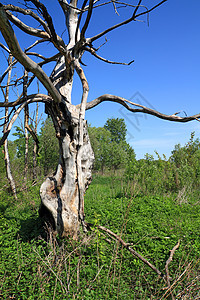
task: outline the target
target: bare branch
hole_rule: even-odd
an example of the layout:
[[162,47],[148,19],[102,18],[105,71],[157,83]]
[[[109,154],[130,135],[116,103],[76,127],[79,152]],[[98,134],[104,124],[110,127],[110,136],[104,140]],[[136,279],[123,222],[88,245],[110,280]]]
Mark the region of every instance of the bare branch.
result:
[[139,16],[146,14],[147,14],[151,11],[155,9],[162,4],[168,0],[164,0],[162,1],[152,8],[144,12],[137,15],[136,16],[137,11],[140,6],[141,0],[140,0],[137,6],[134,11],[133,15],[130,18],[111,27],[102,32],[91,38],[88,38],[87,40],[89,43],[94,41],[98,39],[107,33],[113,30],[129,23],[133,21]]
[[142,0],[139,0],[138,4],[135,9],[132,17],[134,19],[137,12],[141,4]]
[[191,272],[191,270],[190,270],[192,265],[192,262],[190,262],[185,269],[181,274],[173,283],[166,291],[159,300],[166,299],[167,299],[172,290],[173,287],[176,286],[177,283],[181,281],[180,280],[186,273],[190,271]]
[[60,53],[58,53],[56,54],[51,57],[45,59],[45,60],[38,63],[39,66],[43,66],[43,65],[53,61],[55,61],[63,54]]
[[79,195],[79,217],[82,223],[84,229],[85,229],[84,216],[84,199],[85,185],[82,179],[81,161],[82,157],[83,136],[83,124],[85,117],[85,112],[89,89],[88,83],[84,73],[77,59],[74,62],[74,66],[77,73],[81,81],[83,89],[82,99],[81,101],[79,115],[79,147],[77,157],[77,162],[78,162],[77,166]]
[[35,52],[26,52],[27,55],[35,56],[44,60],[45,60],[49,59],[40,54]]
[[[5,163],[6,171],[7,178],[10,184],[11,189],[16,200],[17,200],[16,189],[15,182],[13,178],[11,169],[9,153],[8,148],[8,142],[9,141],[5,140],[4,145],[4,159]],[[10,84],[12,67],[10,67],[8,72],[8,76],[7,81],[6,91],[4,95],[5,99],[5,103],[9,101],[9,88]],[[5,132],[9,117],[12,112],[12,110],[9,115],[9,108],[5,108],[5,120],[3,130],[3,132]],[[9,54],[8,62],[8,66],[10,66],[12,64],[12,60],[13,58],[11,54]]]
[[112,2],[115,13],[119,16],[119,14],[117,10],[115,1],[114,0],[110,1]]
[[98,228],[103,231],[110,235],[110,236],[115,238],[118,241],[133,255],[137,257],[147,265],[160,276],[164,277],[163,276],[163,274],[153,265],[148,261],[141,255],[131,248],[129,244],[127,243],[120,237],[116,234],[110,230],[106,228],[103,226],[97,225]]
[[79,30],[80,23],[82,18],[83,10],[87,2],[87,0],[84,0],[81,10],[81,12],[79,16],[76,29],[75,36],[75,42],[77,42],[77,38]]
[[65,44],[63,40],[57,35],[54,26],[53,21],[44,4],[43,4],[38,0],[26,0],[33,3],[37,8],[40,13],[41,13],[48,25],[49,30],[53,41],[54,45],[59,49],[61,45],[62,45],[62,49],[59,50],[65,51]]
[[20,20],[11,13],[8,10],[6,13],[8,17],[9,20],[13,23],[19,28],[26,33],[31,35],[43,38],[49,38],[50,40],[50,35],[46,32],[42,30],[38,29],[36,29],[27,25]]
[[[77,73],[81,81],[83,90],[82,98],[80,106],[80,119],[84,120],[85,116],[85,112],[87,100],[88,97],[89,87],[88,83],[82,68],[81,67],[77,59],[74,62],[74,66]],[[84,137],[81,134],[82,138]]]
[[11,26],[8,20],[6,13],[3,8],[1,3],[0,5],[0,29],[5,40],[12,54],[26,69],[31,71],[43,84],[51,95],[55,102],[61,102],[61,96],[52,83],[49,78],[46,74],[40,67],[38,64],[37,64],[26,55],[22,50],[18,42],[12,27]]
[[155,9],[161,5],[165,2],[169,0],[164,0],[162,1],[150,9],[145,11],[145,12],[140,13],[136,15],[135,14],[135,18],[136,18],[145,14],[148,14]]
[[38,138],[36,134],[37,133],[33,131],[31,127],[27,124],[26,127],[27,131],[28,130],[36,144],[37,149],[36,152],[37,153],[38,153],[39,147],[39,142]]
[[94,56],[99,59],[107,63],[112,64],[125,65],[129,65],[133,63],[135,61],[133,60],[128,63],[124,63],[111,61],[104,58],[98,55],[94,49],[90,48],[85,48],[85,50],[89,52]]
[[169,271],[168,267],[173,258],[173,256],[176,250],[179,248],[180,244],[180,239],[177,244],[174,246],[172,250],[170,250],[170,255],[167,261],[166,262],[165,267],[166,275],[166,279],[168,287],[169,289],[170,285],[170,278]]
[[93,9],[93,0],[90,0],[89,5],[88,11],[85,23],[81,31],[81,37],[82,39],[85,35],[85,33],[88,27],[91,17]]
[[[86,107],[86,111],[92,108],[105,101],[109,101],[121,104],[122,105],[127,109],[132,112],[138,112],[156,116],[157,117],[161,119],[178,122],[188,122],[194,120],[199,120],[200,118],[200,114],[198,114],[191,116],[181,117],[174,114],[170,115],[167,115],[159,112],[150,108],[148,108],[140,104],[135,103],[121,97],[108,94],[105,94],[87,103]],[[133,106],[140,107],[138,108],[133,108],[126,103],[128,103]],[[79,106],[80,105],[76,106],[79,107]]]
[[66,2],[68,1],[64,0],[58,0],[60,5],[62,8],[64,12],[70,10],[68,9],[72,9],[76,11],[81,13],[82,11],[83,13],[82,9],[79,9],[79,8],[75,6],[70,3],[70,4]]
[[4,72],[0,77],[0,84],[1,84],[3,80],[9,71],[17,62],[17,60],[14,60],[7,68]]
[[45,39],[38,40],[36,41],[25,50],[25,53],[37,45],[44,42],[49,41],[49,38],[43,38]]
[[1,43],[0,44],[1,49],[2,48],[9,53],[10,53],[10,51],[6,46]]
[[[29,15],[31,16],[39,22],[43,27],[45,31],[38,29],[33,28],[25,24],[11,13],[7,10],[6,12],[10,21],[11,21],[18,27],[26,33],[35,36],[43,38],[47,38],[50,40],[52,36],[52,41],[55,47],[60,51],[64,53],[65,51],[65,46],[64,42],[61,37],[58,36],[55,32],[51,17],[50,16],[46,10],[46,15],[44,12],[44,17],[47,22],[43,21],[39,16],[30,10],[26,9],[27,10],[11,5],[7,5],[3,7],[8,10],[16,11],[24,14],[25,15]],[[44,5],[40,3],[41,5],[45,7]],[[36,0],[36,2],[40,2],[38,1]],[[49,27],[47,25],[48,23]]]
[[44,29],[47,33],[50,33],[50,31],[45,21],[44,21],[35,13],[31,10],[27,9],[24,9],[20,7],[9,4],[10,5],[5,5],[4,8],[7,12],[7,10],[18,12],[21,13],[25,15],[28,15],[32,17],[42,25]]
[[[33,99],[34,99],[34,102],[52,102],[52,98],[49,96],[42,94],[32,94],[28,96],[27,97],[28,100]],[[20,96],[16,101],[10,102],[5,102],[1,103],[0,101],[0,107],[14,107],[18,105],[21,105],[25,100],[25,99],[22,95],[23,95],[22,93],[21,98]]]
[[[47,63],[52,61],[56,61],[56,60],[61,54],[59,53],[49,58],[45,58],[42,56],[36,53],[35,54],[36,56],[40,56],[39,57],[44,59],[45,60],[37,64],[41,66]],[[1,84],[3,80],[9,71],[18,61],[16,60],[14,60],[8,67],[0,77],[0,84]],[[35,46],[43,42],[48,41],[50,40],[48,39],[40,39],[42,40],[38,40],[33,44],[26,49],[25,52],[26,53],[30,55],[35,55],[31,53],[28,53],[26,52]],[[1,47],[7,51],[9,54],[10,52],[10,50],[2,44],[0,42],[0,47]],[[16,80],[14,84],[9,84],[12,85],[16,85],[18,80],[20,79]]]
[[27,97],[28,100],[21,105],[15,112],[5,131],[2,138],[1,138],[0,142],[0,146],[2,146],[7,138],[11,130],[13,125],[20,113],[26,105],[31,104],[29,103],[40,102],[48,102],[49,100],[52,101],[52,99],[48,96],[41,94],[37,94],[35,95],[31,95]]

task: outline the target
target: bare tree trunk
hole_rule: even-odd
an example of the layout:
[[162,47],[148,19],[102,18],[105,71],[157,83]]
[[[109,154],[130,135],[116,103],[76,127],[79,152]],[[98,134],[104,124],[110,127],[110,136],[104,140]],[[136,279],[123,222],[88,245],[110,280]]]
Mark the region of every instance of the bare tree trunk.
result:
[[28,131],[26,126],[28,118],[28,106],[26,106],[24,110],[25,116],[24,115],[25,121],[24,131],[25,133],[25,155],[24,153],[25,157],[24,173],[24,177],[25,185],[27,181],[28,167],[28,146],[29,140]]
[[[57,131],[57,136],[59,140],[60,150],[60,157],[58,167],[55,175],[46,179],[46,181],[42,184],[40,192],[42,204],[39,212],[43,215],[52,216],[52,224],[55,230],[61,235],[71,235],[75,240],[79,232],[79,224],[83,221],[80,212],[84,217],[83,206],[81,212],[80,190],[78,182],[78,174],[84,186],[84,194],[91,181],[91,171],[94,159],[94,155],[91,146],[88,134],[86,121],[84,121],[83,128],[83,143],[81,155],[78,154],[79,148],[78,141],[79,143],[78,124],[73,122],[78,112],[74,111],[74,117],[70,123],[68,118],[62,121],[58,129],[58,123],[54,124]],[[48,111],[51,115],[55,123],[55,120],[54,110],[48,107]],[[65,115],[64,106],[62,107],[63,115]],[[58,132],[59,128],[61,132]]]
[[[6,172],[7,178],[10,184],[12,192],[16,200],[17,200],[16,188],[14,180],[12,174],[11,170],[9,154],[8,149],[8,143],[7,138],[4,143],[4,157],[6,169]],[[12,68],[9,69],[8,75],[6,91],[5,96],[5,102],[8,102],[9,98],[9,86],[11,78],[11,74]],[[5,108],[5,117],[4,132],[6,131],[8,120],[9,109],[7,108]],[[12,55],[9,55],[9,61],[8,59],[9,66],[12,62]]]
[[[37,170],[36,172],[37,164],[37,145],[36,141],[34,141],[33,156],[33,180],[35,180],[37,176]],[[37,102],[36,111],[35,123],[35,127],[34,130],[36,136],[37,134],[38,118],[38,104]]]
[[[25,141],[25,158],[24,173],[24,177],[25,185],[27,181],[28,169],[28,145],[29,141],[28,130],[29,112],[29,109],[27,104],[24,109],[24,123]],[[24,74],[23,91],[24,97],[27,98],[27,88],[28,74],[26,70],[25,70]]]
[[[82,129],[80,133],[80,109],[70,103],[71,101],[71,95],[73,72],[73,68],[66,71],[65,59],[63,56],[57,63],[51,76],[51,80],[63,96],[63,99],[58,108],[54,104],[54,106],[46,104],[46,111],[52,118],[56,132],[56,135],[59,141],[59,152],[60,156],[57,170],[54,176],[47,178],[45,182],[42,184],[40,192],[41,198],[41,207],[40,211],[42,215],[51,215],[54,229],[61,235],[70,235],[75,239],[77,238],[80,224],[84,225],[84,204],[83,200],[84,194],[91,181],[91,174],[94,158],[93,150],[91,146],[87,129],[87,124],[85,120],[82,120]],[[63,73],[63,78],[59,75]]]

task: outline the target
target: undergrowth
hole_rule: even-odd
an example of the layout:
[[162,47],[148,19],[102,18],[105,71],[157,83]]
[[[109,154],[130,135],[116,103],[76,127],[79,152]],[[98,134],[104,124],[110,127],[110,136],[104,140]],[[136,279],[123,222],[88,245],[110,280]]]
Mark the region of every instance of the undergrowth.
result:
[[[198,299],[200,295],[200,237],[199,233],[200,221],[199,189],[192,191],[189,187],[183,188],[178,192],[151,194],[144,193],[140,186],[120,176],[100,176],[96,175],[85,196],[85,210],[87,223],[91,223],[92,230],[86,236],[81,232],[79,241],[74,241],[69,238],[65,239],[54,235],[50,228],[42,222],[38,214],[38,209],[40,204],[39,193],[39,184],[33,187],[30,185],[29,190],[18,193],[18,201],[15,201],[6,189],[0,191],[0,298],[5,299],[133,299],[183,299]],[[175,252],[172,260],[169,265],[170,285],[155,273],[146,265],[128,252],[119,242],[113,240],[94,225],[102,225],[110,229],[117,234],[128,244],[164,273],[166,262],[174,246],[180,241],[180,246]]]

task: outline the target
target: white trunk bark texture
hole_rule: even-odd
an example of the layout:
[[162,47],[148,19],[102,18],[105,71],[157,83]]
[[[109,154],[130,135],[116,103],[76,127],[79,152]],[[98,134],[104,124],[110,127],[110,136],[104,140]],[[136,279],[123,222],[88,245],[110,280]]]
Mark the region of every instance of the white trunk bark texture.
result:
[[[94,156],[87,130],[87,124],[85,120],[83,122],[83,126],[82,137],[80,137],[80,110],[70,103],[71,89],[71,81],[67,81],[65,72],[63,72],[65,67],[64,61],[59,60],[51,76],[52,81],[63,96],[62,104],[60,102],[58,113],[55,107],[46,106],[46,110],[51,116],[55,127],[60,148],[60,157],[56,173],[53,177],[48,177],[41,187],[40,193],[41,199],[41,207],[40,211],[41,215],[47,215],[48,219],[52,220],[52,224],[56,232],[57,232],[61,235],[69,235],[76,239],[79,233],[80,224],[84,225],[84,194],[91,181],[91,172],[94,159]],[[61,73],[63,77],[59,77]]]

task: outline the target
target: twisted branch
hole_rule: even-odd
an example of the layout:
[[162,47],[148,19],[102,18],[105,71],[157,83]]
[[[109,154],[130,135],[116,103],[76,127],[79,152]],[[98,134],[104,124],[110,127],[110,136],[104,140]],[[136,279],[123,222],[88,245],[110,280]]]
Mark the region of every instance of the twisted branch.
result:
[[[161,119],[178,122],[188,122],[194,120],[200,121],[200,114],[195,114],[197,115],[182,117],[176,115],[178,114],[167,115],[159,112],[153,109],[149,108],[137,103],[135,103],[126,99],[121,97],[108,94],[105,94],[87,103],[86,108],[86,110],[93,108],[101,103],[105,101],[109,101],[121,104],[123,106],[128,110],[135,113],[136,112],[144,113],[146,114],[153,115]],[[130,106],[135,106],[140,108],[134,108]],[[79,107],[79,105],[76,106]]]
[[100,56],[99,56],[93,48],[85,48],[85,50],[89,52],[94,56],[100,60],[110,64],[125,65],[130,65],[135,61],[133,60],[128,63],[117,62],[111,61]]

